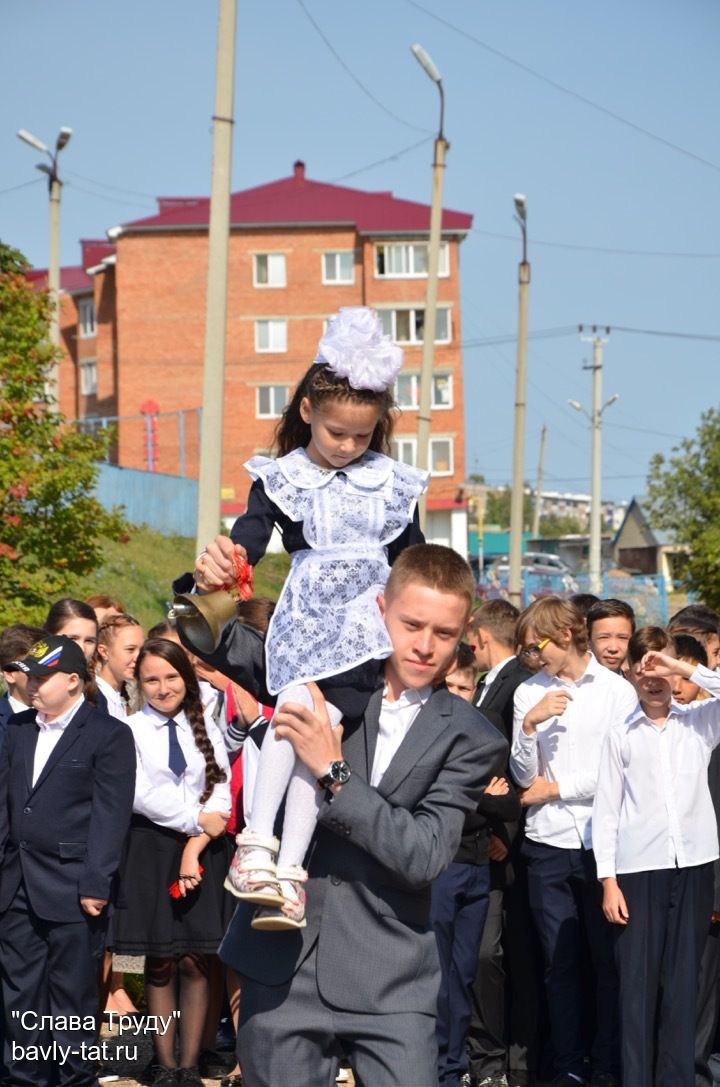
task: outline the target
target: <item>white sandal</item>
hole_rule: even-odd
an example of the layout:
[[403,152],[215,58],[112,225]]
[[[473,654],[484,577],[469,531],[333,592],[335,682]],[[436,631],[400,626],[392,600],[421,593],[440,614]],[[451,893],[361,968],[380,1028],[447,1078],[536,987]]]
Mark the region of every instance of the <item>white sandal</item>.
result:
[[[236,851],[223,886],[237,898],[260,905],[272,906],[281,904],[283,900],[281,889],[276,873],[276,862],[279,846],[278,838],[262,836],[246,828],[236,838]],[[251,856],[257,851],[262,851],[268,854],[267,860]]]
[[270,908],[262,908],[256,911],[251,924],[252,928],[263,931],[277,931],[306,928],[305,910],[306,904],[306,895],[303,885],[308,879],[308,872],[300,866],[295,865],[275,870],[278,882],[290,883],[292,887],[292,897],[281,893],[281,902]]

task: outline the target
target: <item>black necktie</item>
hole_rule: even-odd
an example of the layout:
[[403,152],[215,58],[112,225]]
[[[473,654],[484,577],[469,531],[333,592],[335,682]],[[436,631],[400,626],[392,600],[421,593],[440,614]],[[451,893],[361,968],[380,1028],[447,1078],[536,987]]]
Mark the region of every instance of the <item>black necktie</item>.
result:
[[186,759],[182,751],[177,735],[177,724],[172,718],[167,721],[168,729],[169,748],[168,751],[168,766],[177,778],[181,777],[187,765]]

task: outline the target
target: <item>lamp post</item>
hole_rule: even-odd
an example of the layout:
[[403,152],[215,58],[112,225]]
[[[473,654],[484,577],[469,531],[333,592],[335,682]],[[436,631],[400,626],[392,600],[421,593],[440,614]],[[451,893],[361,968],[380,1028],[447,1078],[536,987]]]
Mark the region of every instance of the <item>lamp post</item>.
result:
[[602,520],[601,511],[601,420],[603,412],[619,399],[619,394],[614,394],[602,404],[601,378],[602,372],[602,349],[607,340],[602,338],[593,327],[593,360],[592,365],[583,369],[591,369],[593,374],[593,390],[592,413],[588,413],[581,403],[572,399],[567,402],[573,409],[582,413],[589,419],[592,429],[590,534],[589,557],[589,592],[599,595],[602,591],[602,567],[601,544]]
[[524,487],[524,451],[527,369],[528,299],[531,270],[527,257],[527,202],[524,194],[516,194],[514,198],[516,222],[520,225],[522,240],[522,259],[518,267],[518,323],[516,365],[512,479],[510,525],[508,596],[511,603],[518,607],[522,607],[522,550]]
[[[443,135],[444,113],[444,91],[440,73],[429,55],[418,43],[411,45],[411,51],[431,80],[437,85],[440,97],[440,117],[438,133],[434,143],[434,154],[430,227],[427,269],[427,282],[424,317],[422,362],[421,366],[416,465],[422,469],[429,469],[429,455],[432,391],[434,348],[436,328],[437,300],[442,211],[442,191],[446,153],[449,146]],[[422,495],[419,504],[420,527],[425,528],[426,516],[426,496]]]
[[[35,149],[47,155],[50,160],[50,167],[45,163],[38,164],[36,168],[47,175],[49,194],[49,233],[48,288],[52,307],[49,328],[49,341],[55,349],[60,347],[59,281],[60,277],[59,261],[60,245],[60,200],[62,183],[58,174],[58,156],[72,136],[72,129],[68,127],[61,127],[56,140],[54,153],[42,141],[26,130],[18,129],[17,136]],[[59,403],[59,360],[55,357],[48,382],[48,391],[55,405]]]
[[236,0],[220,0],[216,67],[215,106],[213,120],[213,148],[212,181],[208,237],[208,267],[203,384],[203,405],[198,484],[197,550],[201,551],[219,532],[221,508],[224,384],[230,214],[231,167],[236,23]]

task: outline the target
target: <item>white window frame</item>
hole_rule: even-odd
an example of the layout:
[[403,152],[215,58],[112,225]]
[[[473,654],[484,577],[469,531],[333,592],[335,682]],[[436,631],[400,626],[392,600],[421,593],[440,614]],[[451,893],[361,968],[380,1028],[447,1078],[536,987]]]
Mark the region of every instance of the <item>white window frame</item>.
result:
[[[285,253],[271,252],[253,254],[253,286],[259,289],[279,289],[287,286],[286,263]],[[261,259],[267,262],[267,282],[260,282],[258,263]],[[276,268],[277,280],[273,281],[272,266]],[[277,274],[281,268],[281,275]]]
[[78,301],[78,315],[79,337],[83,339],[94,337],[96,334],[96,316],[94,302],[93,298],[83,298]]
[[[255,319],[255,353],[287,353],[287,319],[282,318]],[[262,328],[266,330],[267,346],[261,346],[260,341]]]
[[97,395],[97,363],[95,358],[84,358],[79,361],[80,375],[80,389],[81,395],[86,396]]
[[[354,250],[333,250],[321,253],[321,276],[323,285],[353,285],[355,281],[355,254]],[[348,256],[351,258],[351,265],[349,279],[341,276],[340,271],[341,257]],[[328,276],[326,265],[328,258],[334,258],[335,272],[335,277]]]
[[[402,411],[408,411],[419,410],[420,390],[420,373],[401,371],[396,381],[395,392],[395,400]],[[452,410],[454,402],[453,374],[449,372],[433,373],[431,406],[433,410]],[[409,380],[411,393],[410,403],[402,403],[400,398],[398,385],[402,379]],[[449,402],[443,402],[438,395],[437,381],[447,381],[449,389]]]
[[[454,475],[454,438],[448,435],[430,436],[429,447],[429,456],[430,470],[432,477],[448,477]],[[392,441],[392,456],[396,459],[408,464],[415,465],[417,458],[417,438],[403,435],[396,435]],[[441,443],[447,443],[449,448],[449,469],[439,471],[433,468],[434,447]],[[409,453],[412,459],[406,458]]]
[[[390,335],[392,340],[399,344],[422,345],[424,339],[417,336],[417,315],[424,312],[424,306],[397,306],[392,308],[378,307],[378,312],[383,322],[384,330]],[[452,330],[451,309],[450,305],[438,305],[436,313],[436,337],[434,343],[439,344],[450,344],[452,340]],[[397,333],[397,313],[409,313],[409,339],[399,339]],[[447,324],[447,338],[438,338],[437,318],[442,313],[446,314]]]
[[[378,279],[427,279],[427,270],[415,271],[416,257],[416,251],[424,249],[427,254],[428,242],[377,242],[374,248],[374,276]],[[391,250],[396,252],[405,266],[405,270],[398,272],[379,271],[380,250]],[[439,264],[438,277],[443,278],[449,278],[449,243],[441,240],[439,252]]]
[[[280,384],[259,385],[256,390],[256,417],[260,419],[280,418],[284,408],[288,402],[289,398],[289,386]],[[269,410],[266,412],[262,411],[261,404],[261,393],[267,389],[269,397]],[[280,394],[279,399],[283,400],[282,404],[278,406],[278,393]],[[284,392],[284,400],[282,395]]]

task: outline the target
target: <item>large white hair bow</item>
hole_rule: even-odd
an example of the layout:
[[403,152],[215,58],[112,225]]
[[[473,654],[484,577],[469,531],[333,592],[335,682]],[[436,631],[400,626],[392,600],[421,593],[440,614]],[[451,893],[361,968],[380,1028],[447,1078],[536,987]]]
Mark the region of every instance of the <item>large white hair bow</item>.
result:
[[323,363],[338,376],[346,378],[352,387],[359,390],[366,389],[379,392],[391,386],[402,366],[403,353],[383,331],[380,319],[375,311],[367,307],[343,307],[330,321],[327,329],[319,344],[315,361]]

